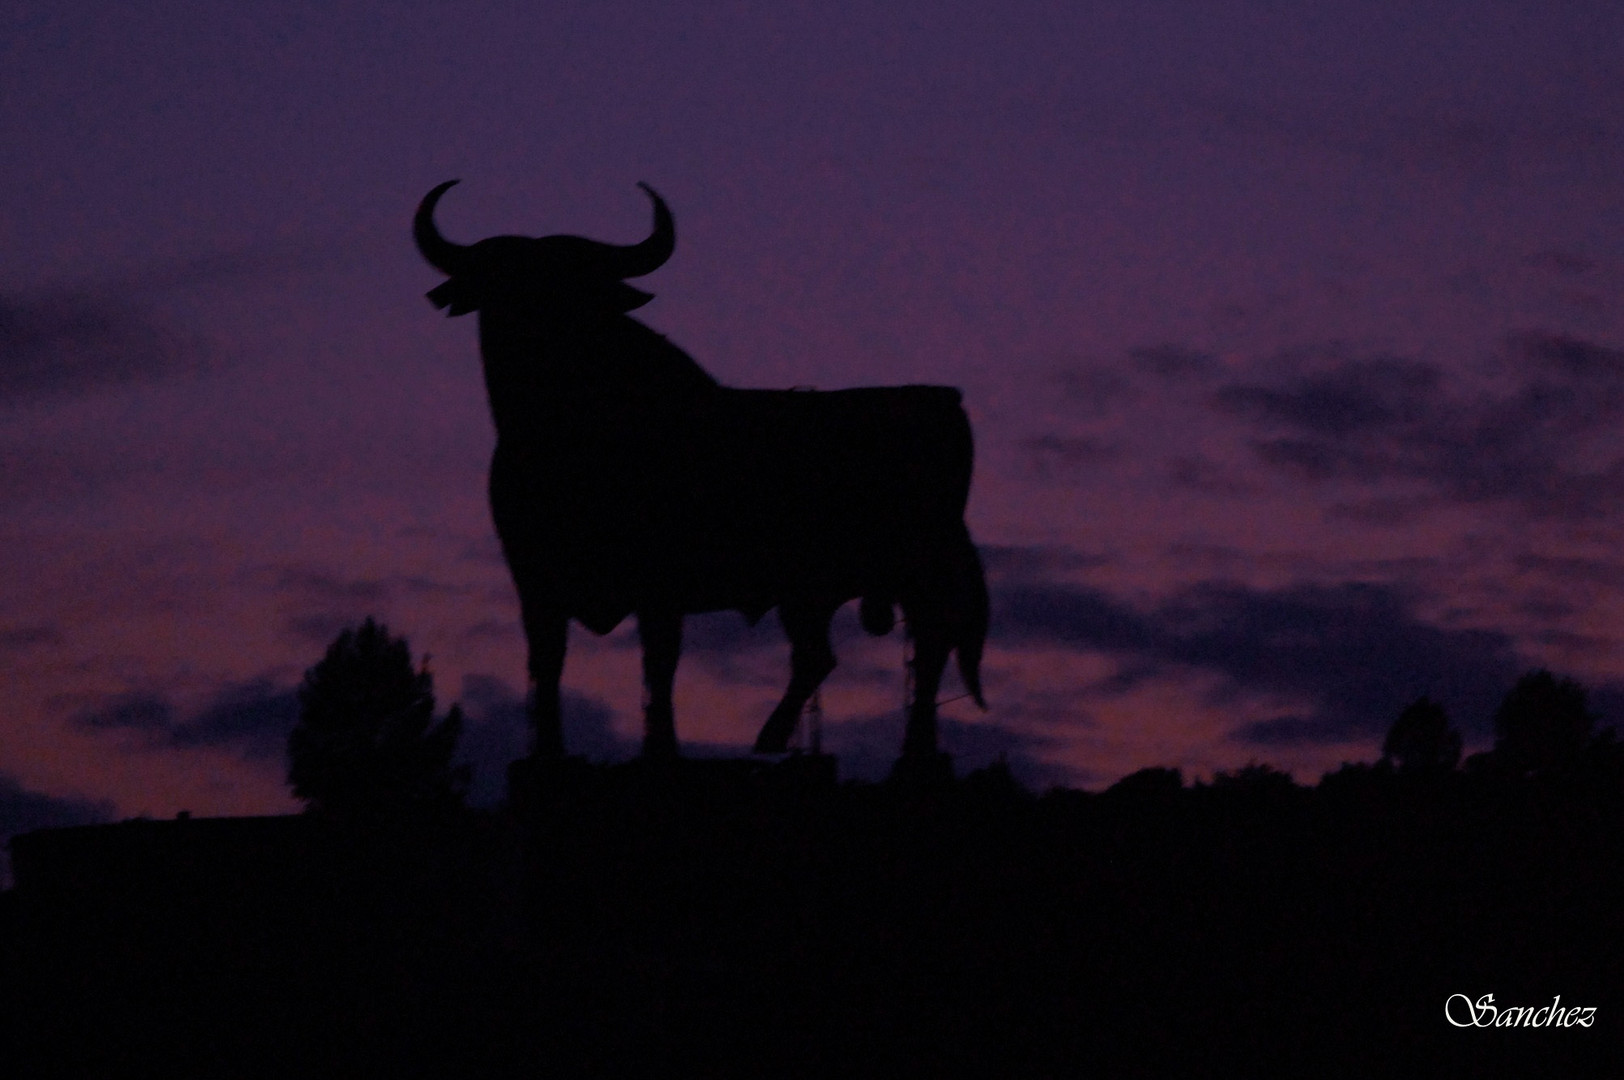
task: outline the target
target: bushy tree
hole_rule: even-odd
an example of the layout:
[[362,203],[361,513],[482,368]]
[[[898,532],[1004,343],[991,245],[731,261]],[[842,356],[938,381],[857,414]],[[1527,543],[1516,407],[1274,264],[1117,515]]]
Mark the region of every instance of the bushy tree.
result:
[[1588,708],[1587,693],[1581,684],[1570,678],[1559,678],[1543,668],[1523,675],[1506,695],[1495,715],[1496,746],[1493,753],[1499,770],[1515,775],[1552,775],[1570,770],[1581,762],[1590,743],[1595,719]]
[[1125,776],[1109,787],[1106,793],[1120,799],[1169,799],[1178,797],[1184,786],[1183,776],[1180,769],[1171,767],[1145,767]]
[[300,717],[288,739],[289,782],[295,796],[306,801],[307,810],[341,816],[377,818],[459,805],[468,782],[468,766],[453,768],[451,761],[464,719],[455,705],[444,719],[435,724],[432,678],[425,664],[414,670],[407,642],[369,618],[360,628],[343,630],[320,662],[307,671],[299,691]]
[[1251,762],[1237,770],[1215,772],[1210,787],[1216,791],[1259,797],[1276,796],[1297,791],[1297,785],[1290,774],[1265,763]]
[[1454,769],[1459,762],[1462,750],[1461,734],[1451,727],[1446,713],[1442,706],[1424,695],[1404,709],[1388,731],[1382,750],[1384,761],[1395,767],[1399,772],[1411,774],[1448,772]]

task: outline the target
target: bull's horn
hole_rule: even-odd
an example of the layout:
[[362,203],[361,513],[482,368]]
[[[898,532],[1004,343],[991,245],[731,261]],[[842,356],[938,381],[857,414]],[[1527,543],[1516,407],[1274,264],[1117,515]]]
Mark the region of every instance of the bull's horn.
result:
[[421,253],[430,264],[447,275],[456,275],[466,266],[468,248],[445,239],[438,230],[433,219],[433,212],[438,201],[447,190],[460,181],[451,180],[442,183],[429,192],[420,203],[414,219],[413,232],[415,241]]
[[647,184],[640,182],[638,186],[644,190],[653,202],[654,212],[653,230],[648,238],[637,244],[613,248],[613,271],[621,278],[638,277],[652,272],[668,260],[674,249],[675,238],[673,218],[665,202],[655,190]]

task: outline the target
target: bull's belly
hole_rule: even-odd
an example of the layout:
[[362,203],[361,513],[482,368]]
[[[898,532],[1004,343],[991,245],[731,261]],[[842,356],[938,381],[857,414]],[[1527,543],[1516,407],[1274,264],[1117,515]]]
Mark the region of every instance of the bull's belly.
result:
[[555,413],[546,429],[499,442],[491,473],[491,508],[516,578],[542,582],[589,626],[611,625],[639,607],[691,612],[733,609],[755,618],[790,596],[815,596],[832,602],[881,591],[962,525],[972,452],[957,392],[944,388],[886,388],[827,393],[725,391],[690,399],[605,394],[581,401],[574,413]]
[[668,543],[631,547],[620,543],[588,548],[567,544],[551,548],[504,543],[516,582],[597,633],[611,632],[626,616],[639,611],[672,611],[688,614],[728,610],[737,611],[753,623],[778,604],[798,598],[836,605],[861,596],[898,593],[907,560],[862,550],[838,553],[825,549],[733,549]]

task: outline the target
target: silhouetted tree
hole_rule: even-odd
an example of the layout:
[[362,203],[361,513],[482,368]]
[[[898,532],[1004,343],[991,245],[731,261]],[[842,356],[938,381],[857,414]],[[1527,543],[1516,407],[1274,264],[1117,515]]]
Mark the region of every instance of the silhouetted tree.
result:
[[1180,769],[1169,767],[1146,767],[1124,776],[1107,790],[1107,794],[1119,799],[1156,799],[1177,797],[1183,789],[1183,777]]
[[1369,798],[1384,797],[1390,789],[1390,783],[1394,775],[1393,764],[1385,757],[1374,763],[1356,762],[1342,762],[1338,769],[1322,775],[1316,790],[1340,798]]
[[1588,708],[1586,690],[1573,678],[1559,678],[1542,668],[1523,675],[1504,698],[1495,715],[1496,746],[1493,754],[1499,770],[1515,775],[1549,775],[1570,770],[1582,760],[1589,745],[1594,719]]
[[1461,734],[1450,726],[1447,715],[1442,706],[1424,695],[1404,709],[1388,731],[1382,750],[1384,759],[1402,773],[1414,774],[1447,772],[1453,770],[1459,762],[1462,750]]
[[1250,794],[1285,793],[1297,790],[1297,786],[1290,774],[1265,763],[1251,762],[1237,770],[1215,772],[1210,787],[1215,790]]
[[1020,800],[1029,798],[1030,794],[1014,775],[1005,756],[1000,755],[998,759],[984,767],[973,771],[964,777],[962,783],[964,790],[995,800]]
[[459,805],[469,780],[469,768],[450,765],[463,720],[457,705],[439,724],[433,721],[432,677],[425,664],[414,671],[407,642],[390,636],[386,628],[369,618],[360,628],[343,630],[319,663],[307,671],[299,691],[300,719],[288,737],[289,784],[311,811],[347,816],[388,817],[415,810],[443,809]]

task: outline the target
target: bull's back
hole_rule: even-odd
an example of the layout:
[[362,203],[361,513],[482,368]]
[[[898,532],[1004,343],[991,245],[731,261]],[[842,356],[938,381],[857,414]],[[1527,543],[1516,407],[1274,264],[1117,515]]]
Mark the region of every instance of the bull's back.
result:
[[787,470],[801,490],[851,498],[869,497],[890,500],[876,507],[889,516],[913,510],[961,515],[967,500],[973,457],[971,430],[956,387],[914,385],[825,391],[728,390],[717,412],[732,414],[731,424],[738,434],[737,453],[746,454],[757,447],[762,466]]

